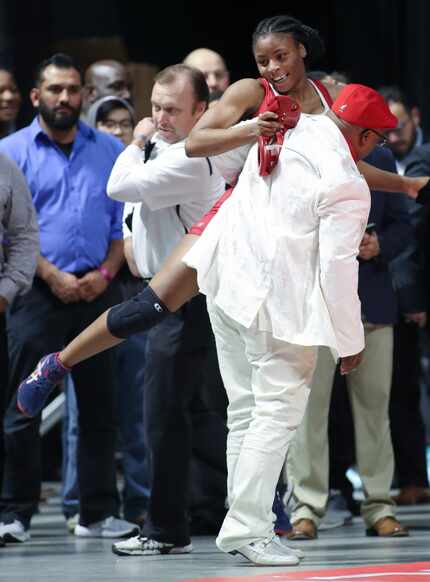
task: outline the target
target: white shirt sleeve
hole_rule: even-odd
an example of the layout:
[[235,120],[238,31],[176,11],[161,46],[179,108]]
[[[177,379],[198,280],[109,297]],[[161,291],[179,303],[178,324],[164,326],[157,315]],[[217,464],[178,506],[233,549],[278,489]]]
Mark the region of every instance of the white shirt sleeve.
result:
[[107,194],[115,200],[133,202],[144,202],[152,211],[194,201],[200,196],[207,196],[206,190],[210,187],[210,168],[206,158],[188,158],[185,153],[184,142],[182,141],[162,150],[156,158],[144,163],[140,148],[133,144],[127,147],[116,160],[107,185]]
[[357,255],[367,222],[370,206],[370,192],[364,180],[360,179],[339,185],[320,196],[317,211],[320,218],[319,235],[320,270],[321,276],[320,283],[335,331],[340,358],[359,353],[364,347],[364,333],[361,318],[361,305],[358,295],[358,266]]
[[[228,185],[235,185],[237,179],[243,168],[249,152],[255,142],[246,144],[227,151],[221,154],[211,157],[211,160],[218,171],[224,179]],[[237,123],[234,127],[243,125],[256,124],[256,118]]]

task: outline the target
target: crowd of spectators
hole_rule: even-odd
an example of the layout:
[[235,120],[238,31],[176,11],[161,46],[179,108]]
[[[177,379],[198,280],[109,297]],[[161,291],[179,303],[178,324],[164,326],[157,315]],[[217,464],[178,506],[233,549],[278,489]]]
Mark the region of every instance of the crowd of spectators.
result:
[[[188,159],[182,143],[211,101],[217,102],[231,81],[223,58],[212,50],[199,48],[155,78],[152,96],[153,117],[137,121],[133,105],[133,88],[125,65],[111,59],[95,62],[83,74],[69,56],[57,53],[38,67],[30,97],[36,112],[33,122],[22,129],[15,126],[22,97],[11,70],[0,69],[0,544],[29,541],[31,521],[40,501],[42,479],[40,417],[26,418],[17,407],[17,389],[45,353],[58,351],[109,307],[144,290],[184,233],[208,210],[226,187],[209,158]],[[203,296],[199,295],[153,330],[133,335],[111,350],[77,365],[59,387],[66,394],[62,433],[62,508],[69,532],[80,537],[129,537],[141,530],[144,535],[116,545],[117,554],[143,553],[142,539],[157,538],[161,545],[150,549],[163,554],[164,540],[178,551],[191,551],[191,534],[217,534],[226,513],[226,427],[227,402],[218,368],[216,351]],[[429,211],[401,193],[394,195],[372,190],[369,225],[359,250],[359,290],[367,343],[362,364],[347,380],[347,387],[327,349],[320,349],[308,407],[288,457],[290,483],[279,482],[277,518],[284,524],[277,530],[292,539],[314,539],[332,496],[340,497],[354,515],[358,512],[347,470],[357,465],[365,493],[361,513],[371,535],[405,537],[409,532],[396,520],[395,505],[430,503],[426,453],[427,439],[420,396],[428,390],[422,364],[428,352],[428,303],[430,294]],[[380,168],[411,176],[430,175],[430,147],[426,142],[417,105],[397,87],[379,88],[399,123],[387,133],[387,144],[371,153],[366,162]],[[291,526],[283,513],[289,500]],[[118,488],[118,455],[123,486]],[[335,72],[327,82],[342,82]],[[283,495],[288,486],[291,500]]]

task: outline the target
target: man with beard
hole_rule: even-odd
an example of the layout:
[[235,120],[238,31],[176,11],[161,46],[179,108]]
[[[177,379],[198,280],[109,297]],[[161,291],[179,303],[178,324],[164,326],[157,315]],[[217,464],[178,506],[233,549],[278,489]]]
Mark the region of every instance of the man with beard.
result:
[[[29,294],[16,298],[10,307],[7,326],[10,367],[9,390],[13,391],[34,367],[47,348],[58,350],[95,318],[118,300],[114,278],[123,261],[122,220],[123,205],[106,197],[106,184],[113,165],[122,148],[121,144],[109,135],[95,131],[79,121],[82,97],[81,76],[71,57],[57,53],[37,68],[35,86],[29,95],[38,114],[31,124],[2,141],[0,151],[16,161],[26,177],[37,213],[40,230],[40,249],[35,280]],[[72,371],[79,412],[79,431],[78,476],[80,491],[80,522],[75,529],[75,535],[86,537],[119,537],[133,533],[136,528],[133,524],[117,519],[118,497],[115,480],[114,454],[116,431],[114,408],[114,388],[111,371],[111,356],[108,352],[77,367]],[[27,418],[18,411],[15,394],[5,415],[5,458],[0,535],[6,542],[23,542],[29,539],[30,522],[39,502],[41,473],[39,425],[41,417]]]

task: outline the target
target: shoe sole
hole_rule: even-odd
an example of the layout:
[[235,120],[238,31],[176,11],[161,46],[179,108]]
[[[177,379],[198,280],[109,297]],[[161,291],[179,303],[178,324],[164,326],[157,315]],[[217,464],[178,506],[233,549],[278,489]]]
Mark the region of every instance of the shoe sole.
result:
[[317,535],[314,535],[314,536],[302,533],[298,533],[291,535],[292,534],[287,534],[287,539],[291,541],[309,541],[317,539]]
[[[21,405],[19,402],[19,400],[17,400],[17,405],[16,403],[17,408],[21,414],[28,418],[32,418],[35,416],[30,415]],[[19,396],[19,390],[18,392],[18,398]]]
[[392,533],[383,535],[384,534],[378,534],[378,533],[374,528],[370,528],[366,530],[366,536],[369,537],[391,538],[400,538],[409,537],[409,532],[404,530],[399,530]]
[[5,543],[24,543],[24,542],[29,540],[31,536],[27,536],[25,535],[21,537],[22,536],[16,536],[12,534],[8,533],[2,534],[2,538]]
[[187,554],[192,552],[193,548],[191,544],[187,546],[179,548],[173,548],[167,551],[153,550],[144,550],[146,551],[138,550],[131,550],[129,551],[120,549],[115,547],[115,543],[112,546],[112,552],[117,555],[124,556],[134,556],[167,555],[171,554],[175,555],[182,554]]
[[291,559],[286,558],[282,560],[275,562],[259,562],[252,559],[248,556],[243,553],[239,550],[233,550],[228,553],[234,556],[236,555],[240,555],[245,558],[250,562],[258,566],[275,566],[273,567],[280,566],[295,566],[300,564],[300,559],[295,555],[290,557]]
[[285,545],[283,548],[286,552],[296,557],[300,560],[303,560],[305,557],[305,553],[300,550],[296,550],[292,548]]
[[89,539],[91,538],[96,539],[118,539],[131,537],[138,534],[139,530],[138,528],[133,530],[121,533],[114,533],[110,534],[102,533],[89,533],[91,534],[83,533],[76,533],[76,529],[75,527],[74,535],[77,537]]
[[305,555],[303,551],[299,549],[295,549],[285,543],[283,543],[279,538],[278,546],[282,548],[286,553],[287,555],[289,554],[295,556],[300,560],[304,559]]

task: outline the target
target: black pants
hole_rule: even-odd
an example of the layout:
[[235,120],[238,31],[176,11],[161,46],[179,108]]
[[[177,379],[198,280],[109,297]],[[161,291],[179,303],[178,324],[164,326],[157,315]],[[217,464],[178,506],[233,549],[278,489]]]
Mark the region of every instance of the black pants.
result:
[[[193,440],[193,412],[199,411],[199,443],[210,442],[216,454],[225,455],[225,429],[218,430],[223,426],[223,419],[215,413],[205,412],[201,399],[204,382],[204,367],[208,352],[214,345],[204,298],[198,296],[175,313],[168,316],[163,322],[148,333],[145,373],[144,411],[152,479],[147,521],[144,528],[144,534],[160,541],[184,545],[190,543],[188,507],[190,486],[190,468]],[[205,436],[201,431],[203,426],[205,430]],[[206,417],[203,421],[203,411]]]
[[[20,382],[31,373],[38,361],[44,354],[59,350],[105,310],[120,298],[113,283],[104,294],[90,303],[82,302],[66,305],[54,296],[44,282],[36,278],[31,291],[26,295],[15,300],[8,313],[7,324],[10,376],[10,388],[14,393],[6,413],[4,425],[5,453],[4,479],[2,492],[3,520],[8,521],[17,518],[27,527],[37,507],[40,495],[41,475],[40,441],[39,432],[40,418],[28,419],[18,412],[16,404],[16,391]],[[104,352],[74,367],[72,374],[76,390],[79,418],[78,474],[80,493],[80,508],[81,524],[87,525],[117,513],[118,503],[115,475],[114,452],[116,436],[116,421],[114,408],[114,387],[111,368],[111,353]]]
[[330,405],[328,430],[329,446],[329,489],[333,489],[340,490],[347,504],[348,509],[355,515],[360,515],[358,503],[353,500],[353,487],[346,475],[349,468],[354,465],[356,461],[355,454],[355,438],[353,420],[353,416],[346,383],[345,377],[340,375],[338,367],[334,380]]
[[400,488],[410,485],[422,487],[428,487],[426,459],[426,439],[425,428],[420,409],[420,353],[418,329],[416,325],[402,321],[394,327],[394,344],[393,375],[390,405],[390,421],[397,480],[397,484]]
[[[190,479],[189,506],[189,516],[191,535],[213,535],[219,532],[226,513],[227,479],[226,450],[227,430],[225,417],[212,407],[208,407],[206,399],[194,398],[191,408],[192,436],[192,453]],[[210,383],[218,391],[223,392],[225,387]]]

